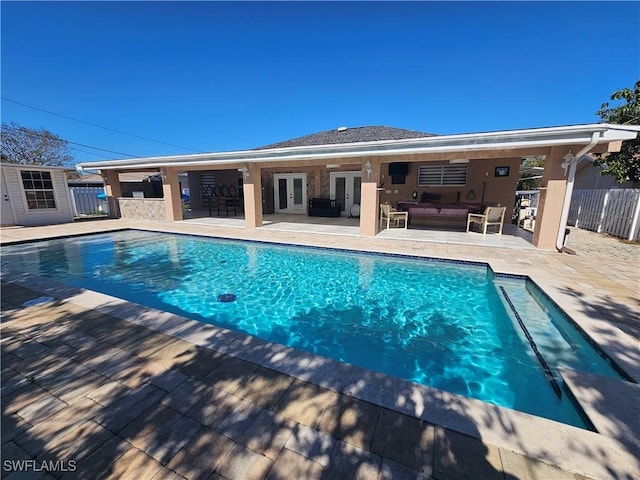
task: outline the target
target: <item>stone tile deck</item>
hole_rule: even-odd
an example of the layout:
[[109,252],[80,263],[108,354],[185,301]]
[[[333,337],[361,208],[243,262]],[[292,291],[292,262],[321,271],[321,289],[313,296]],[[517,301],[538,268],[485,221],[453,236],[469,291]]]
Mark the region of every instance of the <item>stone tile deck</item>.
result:
[[[470,478],[533,479],[634,478],[640,465],[616,440],[614,431],[610,438],[550,422],[427,389],[408,390],[405,383],[321,361],[301,353],[234,334],[200,327],[194,322],[176,320],[174,316],[135,307],[29,278],[2,281],[2,380],[2,460],[57,461],[52,472],[32,473],[28,478],[119,478],[152,479],[178,478],[261,479],[317,478],[428,479]],[[634,378],[638,379],[638,340],[624,335],[611,324],[637,326],[637,294],[627,273],[638,269],[618,264],[611,274],[578,258],[537,251],[519,252],[517,256],[499,249],[414,242],[406,240],[352,238],[350,248],[489,262],[496,271],[528,274],[617,358]],[[344,247],[344,238],[289,233],[212,229],[210,235]],[[131,227],[125,222],[100,222],[10,231],[9,238],[22,239]],[[143,228],[203,234],[201,227],[170,224],[147,225]],[[24,302],[41,297],[43,292],[56,298],[46,303],[23,307]],[[4,466],[1,478],[19,477]]]

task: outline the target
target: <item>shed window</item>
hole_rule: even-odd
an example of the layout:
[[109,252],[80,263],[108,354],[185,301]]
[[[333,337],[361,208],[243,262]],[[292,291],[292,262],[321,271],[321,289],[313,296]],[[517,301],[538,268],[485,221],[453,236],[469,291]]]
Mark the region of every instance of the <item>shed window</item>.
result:
[[40,171],[21,171],[21,177],[29,210],[56,208],[53,188],[53,184],[50,172]]
[[468,166],[466,165],[439,165],[435,166],[420,166],[418,169],[418,186],[463,186],[467,184]]

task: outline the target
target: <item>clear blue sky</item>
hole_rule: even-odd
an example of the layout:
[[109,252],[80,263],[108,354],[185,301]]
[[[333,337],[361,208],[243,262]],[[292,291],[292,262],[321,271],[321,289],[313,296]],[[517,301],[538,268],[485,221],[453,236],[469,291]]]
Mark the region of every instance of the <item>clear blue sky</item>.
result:
[[[2,97],[62,115],[187,148],[169,146],[103,130],[2,100],[2,121],[49,129],[67,140],[137,156],[165,155],[251,148],[341,126],[383,125],[441,134],[463,133],[598,122],[594,112],[618,89],[632,86],[640,76],[640,2],[450,2],[446,3],[318,2],[285,3],[213,2],[2,2]],[[77,162],[126,157],[78,146],[83,151],[74,152]]]

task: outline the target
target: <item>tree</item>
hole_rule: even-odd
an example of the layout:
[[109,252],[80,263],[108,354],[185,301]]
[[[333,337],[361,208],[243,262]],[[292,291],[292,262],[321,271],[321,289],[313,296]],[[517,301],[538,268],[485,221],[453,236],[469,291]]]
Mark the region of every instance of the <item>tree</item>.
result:
[[[530,173],[522,173],[518,181],[518,190],[535,190],[540,188],[542,171],[538,172]],[[521,170],[532,169],[535,167],[544,167],[544,157],[538,156],[524,159],[521,163]]]
[[[619,183],[629,180],[636,182],[640,182],[640,139],[637,138],[623,142],[620,152],[616,152],[597,156],[595,164],[604,167],[600,174],[614,176]],[[611,100],[620,101],[624,103],[613,107],[607,102],[603,103],[600,110],[596,112],[605,122],[615,124],[640,125],[640,79],[635,84],[633,90],[626,88],[612,93]]]
[[3,123],[1,129],[1,157],[3,162],[32,165],[64,166],[69,164],[74,160],[70,153],[67,141],[47,130],[43,129],[36,130],[21,126],[12,122],[8,124]]

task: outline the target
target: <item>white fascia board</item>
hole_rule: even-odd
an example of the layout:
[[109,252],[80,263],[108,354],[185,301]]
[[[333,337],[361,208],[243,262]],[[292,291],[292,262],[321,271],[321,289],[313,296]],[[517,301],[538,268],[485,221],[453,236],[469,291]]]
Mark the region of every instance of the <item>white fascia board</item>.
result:
[[17,168],[23,170],[56,170],[71,171],[75,171],[75,167],[54,166],[50,166],[38,164],[27,164],[13,163],[1,162],[0,167],[8,167]]
[[270,152],[266,150],[245,152],[236,152],[226,155],[209,154],[197,157],[191,156],[162,157],[105,162],[101,163],[79,164],[78,168],[105,169],[113,168],[124,169],[176,167],[211,165],[224,165],[242,163],[264,163],[276,161],[291,161],[316,160],[370,156],[384,156],[417,154],[426,153],[444,153],[514,149],[544,147],[588,143],[589,138],[585,137],[578,138],[551,139],[525,142],[475,143],[449,144],[445,141],[434,142],[430,145],[398,146],[388,146],[382,149],[378,144],[377,148],[341,149],[331,149],[331,151],[299,152]]
[[631,125],[628,127],[636,127],[623,130],[616,128],[612,128],[603,132],[601,136],[604,141],[622,141],[634,139],[637,137],[638,132],[640,132],[640,126]]
[[225,165],[237,163],[261,163],[277,161],[290,161],[367,156],[386,156],[404,154],[463,152],[530,148],[589,143],[594,132],[601,132],[597,143],[631,139],[636,137],[640,127],[612,126],[605,124],[592,124],[586,125],[468,134],[448,135],[396,140],[351,143],[255,150],[250,150],[129,159],[101,162],[79,163],[76,168],[87,169],[122,169],[178,167],[209,165]]

